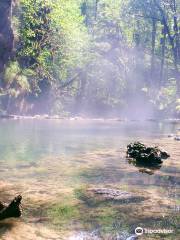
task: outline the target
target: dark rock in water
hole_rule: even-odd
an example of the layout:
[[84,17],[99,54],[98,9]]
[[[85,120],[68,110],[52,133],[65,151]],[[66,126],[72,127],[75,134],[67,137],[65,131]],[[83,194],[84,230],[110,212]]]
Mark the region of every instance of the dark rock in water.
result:
[[23,169],[28,168],[35,167],[38,165],[34,162],[30,162],[29,164],[17,164],[16,167],[18,169]]
[[138,168],[140,173],[145,173],[151,175],[155,173],[153,172],[161,168],[163,160],[164,159],[166,159],[171,156],[164,150],[157,147],[146,146],[143,144],[139,142],[134,142],[136,143],[132,143],[127,146],[127,156],[130,164],[132,164]]
[[130,144],[127,146],[127,156],[136,160],[136,162],[138,162],[151,165],[151,164],[156,165],[157,163],[157,165],[162,163],[162,159],[166,159],[171,156],[165,151],[160,149],[161,148],[155,147],[150,147],[143,144],[139,142],[135,142]]
[[7,218],[11,218],[12,217],[17,218],[21,216],[21,211],[20,206],[22,198],[20,195],[16,197],[15,197],[11,203],[7,206],[1,203],[0,204],[0,220],[3,220]]
[[[139,172],[148,174],[149,175],[153,175],[154,174],[154,170],[157,170],[155,169],[141,168],[140,167]],[[159,168],[161,167],[157,168],[157,169],[161,169]]]
[[158,150],[161,152],[161,157],[162,159],[166,159],[170,157],[170,156],[165,150],[161,149]]
[[176,136],[174,139],[174,140],[179,141],[180,141],[180,136]]
[[169,133],[168,138],[170,138],[174,137],[174,134],[170,134]]

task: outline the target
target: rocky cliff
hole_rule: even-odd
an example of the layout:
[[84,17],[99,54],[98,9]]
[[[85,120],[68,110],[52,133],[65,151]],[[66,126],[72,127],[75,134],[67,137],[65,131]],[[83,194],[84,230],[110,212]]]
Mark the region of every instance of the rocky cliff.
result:
[[13,47],[13,40],[14,42],[13,32],[11,26],[11,19],[12,5],[12,1],[14,0],[0,0],[0,72],[2,72],[6,63],[7,63],[11,55]]

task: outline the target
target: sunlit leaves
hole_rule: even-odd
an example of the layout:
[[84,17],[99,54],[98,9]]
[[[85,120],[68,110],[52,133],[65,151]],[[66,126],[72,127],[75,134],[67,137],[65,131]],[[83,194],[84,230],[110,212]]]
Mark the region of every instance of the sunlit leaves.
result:
[[32,73],[32,71],[27,69],[23,72],[20,67],[18,63],[19,62],[10,62],[5,71],[4,76],[4,80],[6,84],[6,89],[11,96],[16,97],[23,92],[29,92],[31,91],[29,82],[28,81],[28,74],[31,75]]
[[72,68],[80,67],[85,63],[87,58],[88,38],[87,32],[85,27],[83,24],[84,19],[81,15],[79,1],[71,0],[56,0],[52,1],[32,0],[21,0],[22,18],[22,25],[20,30],[21,36],[21,45],[20,56],[24,59],[25,63],[31,65],[36,68],[37,64],[38,65],[50,74],[47,74],[58,81],[64,81]]

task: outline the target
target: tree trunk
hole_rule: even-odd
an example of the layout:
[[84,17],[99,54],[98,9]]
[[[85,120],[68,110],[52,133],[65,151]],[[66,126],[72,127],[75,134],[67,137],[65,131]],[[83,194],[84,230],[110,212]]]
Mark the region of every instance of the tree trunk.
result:
[[161,39],[161,61],[160,76],[160,85],[159,83],[160,87],[161,87],[163,79],[164,64],[165,58],[165,51],[166,37],[166,32],[164,26],[162,31],[163,37]]
[[179,77],[180,79],[178,68],[177,50],[176,48],[174,38],[175,40],[174,36],[171,35],[170,31],[169,26],[168,26],[165,18],[163,18],[163,22],[165,29],[167,32],[170,44],[172,48],[172,53],[174,61],[175,73],[176,80],[177,86],[177,93],[179,96],[180,92],[180,81]]
[[1,73],[4,69],[4,67],[8,61],[10,57],[12,52],[14,39],[13,32],[11,27],[11,23],[12,5],[12,0],[0,0],[0,18],[1,16],[0,23],[0,71]]
[[174,37],[173,35],[174,43],[174,51],[175,67],[175,75],[177,83],[177,95],[179,98],[180,94],[180,74],[178,65],[180,64],[180,34],[178,25],[178,21],[176,5],[176,1],[175,0],[173,1],[174,9],[174,15],[173,19],[174,23]]
[[87,75],[85,71],[82,71],[80,78],[79,84],[79,88],[76,98],[76,106],[75,108],[77,113],[80,113],[83,108],[83,99],[85,95],[87,82]]
[[180,73],[178,68],[179,54],[176,53],[179,52],[179,42],[177,42],[179,38],[179,32],[177,24],[177,16],[176,7],[176,3],[174,0],[174,19],[173,17],[174,25],[174,33],[172,36],[167,20],[165,13],[159,4],[158,1],[155,1],[155,3],[160,12],[162,20],[163,21],[161,21],[164,26],[164,28],[168,36],[169,41],[170,45],[171,45],[173,58],[174,62],[175,74],[174,74],[176,79],[177,93],[177,97],[179,97],[180,95]]
[[87,0],[86,0],[82,3],[81,8],[81,13],[84,17],[85,18],[84,21],[86,26],[88,26],[89,22],[89,17],[88,13],[89,15],[88,10],[88,5]]
[[156,34],[156,29],[157,31],[156,27],[157,29],[156,22],[156,21],[153,17],[152,22],[152,43],[151,58],[151,82],[152,84],[152,80],[154,72],[155,58],[155,50]]
[[98,4],[99,0],[96,0],[95,3],[95,22],[97,20],[98,10]]

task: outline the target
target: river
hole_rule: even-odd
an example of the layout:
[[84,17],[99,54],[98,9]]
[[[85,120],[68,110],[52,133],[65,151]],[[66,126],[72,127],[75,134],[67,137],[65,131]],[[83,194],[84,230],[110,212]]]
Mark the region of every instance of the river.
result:
[[[9,219],[0,223],[0,240],[18,240],[25,239],[29,240],[62,239],[80,240],[91,239],[125,239],[134,234],[135,227],[140,227],[148,229],[163,229],[172,230],[172,234],[144,234],[142,239],[178,239],[180,206],[179,196],[180,172],[180,142],[168,137],[168,134],[178,134],[180,124],[176,123],[143,121],[88,120],[41,120],[26,119],[22,120],[0,120],[0,201],[8,202],[16,195],[21,194],[23,198],[23,214],[21,219]],[[147,144],[160,146],[168,151],[171,157],[164,161],[160,168],[142,171],[142,167],[131,165],[126,158],[126,144],[137,140]],[[112,188],[135,193],[142,197],[143,201],[127,202],[104,201],[91,203],[86,195],[86,190],[93,187]]]

